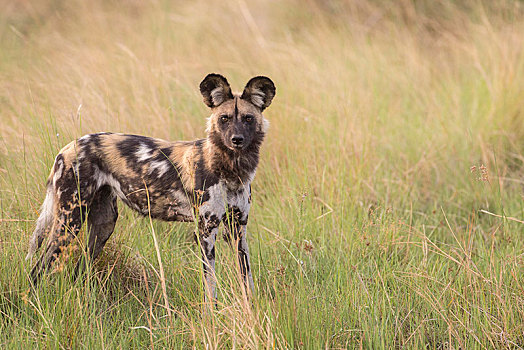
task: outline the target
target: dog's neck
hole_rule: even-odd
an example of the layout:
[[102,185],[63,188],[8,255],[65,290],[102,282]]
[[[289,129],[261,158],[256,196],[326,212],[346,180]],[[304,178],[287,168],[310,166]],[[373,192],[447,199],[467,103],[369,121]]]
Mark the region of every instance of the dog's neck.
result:
[[248,184],[251,182],[258,164],[260,147],[264,138],[264,133],[257,133],[250,145],[239,151],[232,150],[223,144],[219,134],[211,132],[206,139],[206,144],[204,148],[206,153],[207,164],[208,170],[216,174],[216,176],[229,183]]

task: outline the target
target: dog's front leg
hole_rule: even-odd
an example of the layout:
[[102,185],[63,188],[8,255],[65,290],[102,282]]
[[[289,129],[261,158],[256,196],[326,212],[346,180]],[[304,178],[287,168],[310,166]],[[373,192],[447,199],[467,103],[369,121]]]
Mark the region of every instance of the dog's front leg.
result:
[[240,235],[238,242],[238,258],[241,272],[246,289],[249,288],[250,293],[254,291],[254,284],[251,271],[250,258],[248,245],[247,240],[247,234],[246,225],[241,225],[239,229]]
[[199,223],[199,239],[201,248],[203,265],[203,280],[205,296],[205,302],[212,300],[216,302],[217,293],[216,292],[216,284],[217,284],[215,272],[215,247],[216,237],[218,232],[219,220],[213,217],[207,219],[201,215]]
[[225,217],[224,222],[226,229],[225,239],[237,253],[240,271],[245,288],[251,292],[254,290],[254,285],[251,270],[249,250],[247,240],[247,224],[249,209],[249,205],[245,205],[244,210],[240,210],[238,207],[230,207],[228,211],[228,215]]

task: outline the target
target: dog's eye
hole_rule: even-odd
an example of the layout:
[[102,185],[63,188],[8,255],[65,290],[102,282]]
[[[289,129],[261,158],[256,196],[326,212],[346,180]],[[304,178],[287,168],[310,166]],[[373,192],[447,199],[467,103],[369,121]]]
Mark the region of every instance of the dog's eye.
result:
[[254,117],[251,115],[246,115],[244,118],[245,122],[250,123],[253,121]]
[[220,120],[223,124],[224,123],[228,122],[229,118],[230,117],[226,115],[222,115],[221,117],[220,115]]

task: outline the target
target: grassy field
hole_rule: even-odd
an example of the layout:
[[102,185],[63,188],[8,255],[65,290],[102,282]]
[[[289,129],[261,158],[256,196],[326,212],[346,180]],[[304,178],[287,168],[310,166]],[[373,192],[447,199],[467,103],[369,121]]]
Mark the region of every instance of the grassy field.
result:
[[[305,349],[334,348],[524,349],[524,30],[524,3],[520,1],[345,1],[339,0],[232,1],[5,1],[0,1],[0,345],[1,349],[203,348],[288,348]],[[105,252],[86,279],[73,284],[67,274],[73,263],[62,265],[33,292],[28,285],[29,264],[23,260],[45,191],[44,186],[56,152],[71,140],[88,132],[107,131],[144,134],[169,140],[203,138],[207,111],[198,90],[199,81],[209,72],[222,73],[238,91],[253,75],[269,75],[277,85],[277,96],[264,116],[272,122],[253,187],[253,203],[248,228],[256,292],[251,301],[242,294],[232,252],[221,239],[217,246],[218,308],[209,311],[203,304],[199,251],[191,236],[192,224],[149,222],[120,204],[120,219]],[[167,292],[162,292],[159,264],[152,237],[158,238]]]

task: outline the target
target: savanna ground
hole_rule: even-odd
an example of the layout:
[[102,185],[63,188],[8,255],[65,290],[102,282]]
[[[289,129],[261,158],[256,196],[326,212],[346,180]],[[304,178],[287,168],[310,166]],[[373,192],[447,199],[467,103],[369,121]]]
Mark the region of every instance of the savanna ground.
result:
[[[297,1],[74,1],[1,1],[0,5],[0,348],[341,348],[516,349],[524,347],[524,222],[524,124],[524,4],[520,1]],[[30,235],[44,195],[46,178],[58,150],[72,139],[89,132],[108,131],[143,134],[171,140],[203,138],[207,113],[198,90],[199,81],[209,72],[223,73],[238,90],[254,75],[267,75],[275,81],[278,95],[264,115],[272,122],[253,187],[253,204],[248,227],[256,292],[249,302],[239,287],[234,256],[225,242],[218,242],[219,304],[213,311],[203,305],[199,251],[191,236],[194,225],[152,222],[120,205],[120,219],[105,252],[86,279],[72,283],[67,276],[73,262],[62,263],[32,292],[28,284],[29,263],[24,261]],[[160,255],[155,252],[154,236],[158,241]],[[166,277],[162,281],[159,257]]]

